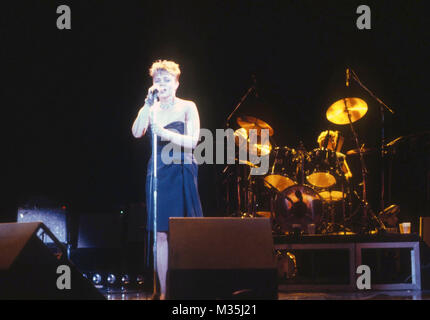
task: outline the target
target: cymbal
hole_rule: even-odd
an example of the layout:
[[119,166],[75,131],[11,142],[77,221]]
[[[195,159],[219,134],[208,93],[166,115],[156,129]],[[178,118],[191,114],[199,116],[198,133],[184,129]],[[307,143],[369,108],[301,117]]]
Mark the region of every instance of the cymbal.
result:
[[268,129],[269,131],[269,136],[272,136],[274,132],[273,128],[268,124],[262,120],[259,119],[251,116],[239,116],[238,118],[237,116],[237,121],[238,125],[245,129],[249,132],[249,130],[253,129],[257,130],[257,134],[260,135],[261,133],[261,129]]
[[398,142],[405,138],[404,136],[401,136],[397,138],[386,144],[385,146],[388,147],[394,146]]
[[240,164],[244,164],[254,168],[258,167],[258,166],[249,161],[245,160],[235,159],[238,160],[239,165]]
[[269,211],[259,211],[255,213],[257,214],[256,215],[260,217],[271,218],[271,212]]
[[367,112],[368,108],[367,103],[363,100],[359,98],[344,98],[333,103],[328,109],[326,113],[327,118],[331,123],[342,125],[350,123],[348,115],[348,110],[351,117],[351,121],[352,123],[362,118]]
[[[354,149],[347,151],[346,155],[358,155],[360,152],[360,150],[358,149]],[[362,154],[367,154],[375,151],[375,149],[369,148],[362,148],[361,151]]]
[[[250,142],[250,138],[249,138],[247,130],[244,128],[239,128],[234,132],[235,140],[236,145],[237,145],[244,148],[248,148],[249,152],[250,153],[256,155],[264,156],[270,154],[272,147],[271,143],[269,142],[266,144],[257,144],[259,143],[251,144]],[[246,141],[246,146],[240,144],[240,139],[244,139],[243,142]]]
[[254,155],[263,156],[269,155],[272,149],[272,145],[270,143],[266,144],[260,144],[256,143],[258,144],[249,144],[249,153]]

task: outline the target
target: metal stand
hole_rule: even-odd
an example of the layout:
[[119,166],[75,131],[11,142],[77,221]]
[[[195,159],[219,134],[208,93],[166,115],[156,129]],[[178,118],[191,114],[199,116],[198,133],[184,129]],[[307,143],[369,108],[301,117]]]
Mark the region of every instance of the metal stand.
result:
[[[153,159],[153,182],[152,186],[153,186],[152,190],[153,196],[153,256],[154,274],[154,278],[153,295],[155,295],[157,291],[157,251],[157,193],[158,189],[157,166],[157,136],[152,129],[153,151],[152,149]],[[153,113],[153,118],[155,123],[155,113]]]
[[[253,90],[255,90],[256,82],[255,76],[252,76],[254,82],[252,86],[248,88],[247,92],[242,96],[239,102],[227,118],[225,123],[225,127],[228,128],[230,127],[230,121],[232,117],[246,99],[252,91]],[[242,205],[241,200],[241,195],[242,193],[240,185],[242,180],[239,167],[237,167],[237,172],[236,170],[237,175],[236,180],[237,178],[237,209],[236,214],[238,217],[242,216],[241,205]]]
[[246,99],[248,97],[252,90],[255,90],[255,79],[253,76],[254,82],[254,83],[241,98],[239,102],[234,109],[230,114],[226,120],[225,125],[226,128],[229,128],[230,122],[231,117],[232,117],[237,110]]
[[[395,112],[391,109],[368,89],[360,80],[354,71],[351,68],[352,78],[367,92],[380,104],[381,126],[381,167],[382,165],[381,172],[381,210],[384,210],[385,206],[384,200],[385,198],[385,164],[384,162],[386,153],[385,146],[385,127],[384,106],[392,115]],[[361,157],[361,152],[360,155]]]
[[[153,297],[155,297],[157,292],[157,229],[157,201],[158,183],[157,170],[158,166],[157,159],[157,136],[151,125],[152,141],[152,152],[153,168],[151,178],[152,205],[153,219],[153,282]],[[152,107],[155,101],[160,99],[154,94],[151,95],[149,105],[151,106],[150,113],[152,113],[152,118],[154,123],[156,123],[156,114],[153,110]],[[149,232],[148,234],[148,246],[149,244]],[[146,104],[149,98],[145,102]]]

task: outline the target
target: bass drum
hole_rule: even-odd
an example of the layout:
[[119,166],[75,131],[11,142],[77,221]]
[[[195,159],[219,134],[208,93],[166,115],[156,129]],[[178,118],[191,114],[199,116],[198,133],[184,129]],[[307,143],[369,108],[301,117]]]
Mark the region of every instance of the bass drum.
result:
[[315,224],[317,231],[323,219],[323,200],[319,194],[311,187],[304,185],[294,185],[287,188],[282,192],[275,195],[272,204],[273,215],[278,228],[281,233],[289,233],[296,232],[298,228],[303,233],[307,233],[309,223],[310,224]]

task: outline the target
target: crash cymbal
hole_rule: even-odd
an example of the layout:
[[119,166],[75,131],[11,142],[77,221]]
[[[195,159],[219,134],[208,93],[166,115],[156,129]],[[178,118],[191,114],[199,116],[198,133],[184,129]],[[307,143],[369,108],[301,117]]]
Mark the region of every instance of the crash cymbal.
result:
[[258,144],[249,144],[249,153],[254,155],[263,156],[269,155],[272,149],[272,147],[270,143],[266,144],[260,144],[256,143]]
[[249,130],[253,129],[257,130],[257,134],[260,135],[261,133],[261,129],[268,129],[269,131],[269,136],[272,136],[274,132],[273,128],[268,124],[262,120],[259,119],[251,116],[240,116],[238,117],[237,118],[237,122],[239,126],[245,129],[249,132]]
[[[359,155],[360,151],[359,149],[354,149],[347,151],[346,155]],[[375,151],[375,149],[369,148],[362,148],[361,151],[362,154],[366,154],[371,153]]]
[[249,140],[248,131],[244,128],[238,128],[234,133],[236,146],[237,145],[239,146],[241,142],[247,141]]
[[240,128],[234,132],[235,140],[236,145],[237,145],[241,148],[248,148],[249,153],[252,154],[260,156],[264,156],[270,154],[272,147],[271,143],[269,142],[266,144],[261,144],[257,143],[253,144],[250,143],[250,139],[248,135],[247,130],[244,128]]
[[328,109],[326,113],[327,118],[331,123],[342,125],[350,123],[348,115],[348,110],[351,117],[351,121],[352,123],[362,118],[366,113],[368,109],[367,103],[363,100],[359,98],[344,98],[333,103]]

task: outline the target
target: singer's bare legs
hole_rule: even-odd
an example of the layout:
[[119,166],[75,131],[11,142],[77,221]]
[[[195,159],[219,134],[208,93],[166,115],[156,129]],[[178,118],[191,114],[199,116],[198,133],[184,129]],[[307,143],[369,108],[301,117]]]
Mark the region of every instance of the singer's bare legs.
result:
[[166,232],[157,232],[157,272],[160,284],[160,300],[165,300],[166,292],[166,282],[168,263],[168,238]]

